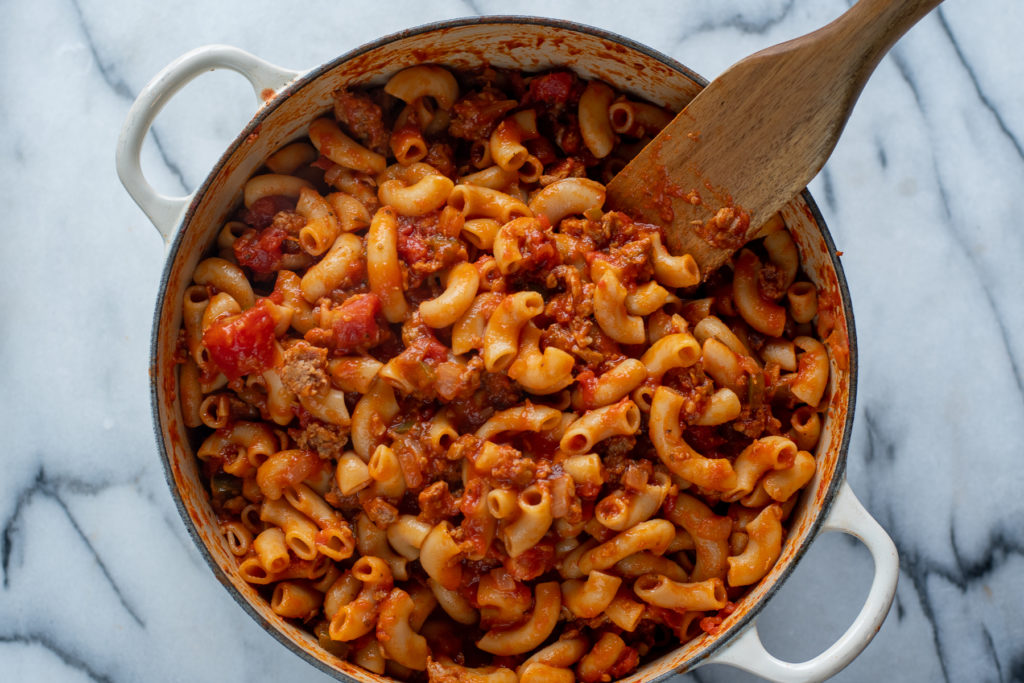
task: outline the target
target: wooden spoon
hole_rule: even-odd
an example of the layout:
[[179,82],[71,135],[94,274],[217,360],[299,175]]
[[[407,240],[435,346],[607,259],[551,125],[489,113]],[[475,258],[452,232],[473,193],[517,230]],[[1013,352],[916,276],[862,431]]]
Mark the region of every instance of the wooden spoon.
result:
[[882,56],[912,26],[942,0],[861,0],[840,17],[817,31],[758,52],[740,61],[714,80],[608,184],[608,205],[645,222],[664,225],[669,250],[676,254],[691,253],[697,262],[704,278],[728,260],[736,249],[757,236],[765,222],[806,186],[829,158],[860,91]]

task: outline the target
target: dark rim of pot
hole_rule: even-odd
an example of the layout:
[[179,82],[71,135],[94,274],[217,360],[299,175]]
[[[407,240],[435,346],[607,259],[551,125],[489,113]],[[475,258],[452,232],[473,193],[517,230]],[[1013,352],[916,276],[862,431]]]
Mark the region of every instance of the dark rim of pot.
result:
[[[313,656],[268,622],[233,585],[202,540],[179,492],[162,433],[165,427],[159,404],[157,356],[161,314],[166,302],[168,281],[185,232],[182,228],[190,223],[199,204],[222,167],[240,145],[284,101],[342,63],[397,40],[439,30],[482,24],[542,25],[594,36],[617,43],[648,56],[683,74],[703,87],[708,81],[672,58],[648,46],[611,32],[575,22],[537,17],[497,15],[457,19],[426,24],[388,35],[354,49],[308,72],[284,88],[257,113],[226,150],[196,192],[170,246],[161,280],[152,331],[150,355],[151,401],[156,441],[160,452],[166,478],[176,505],[189,534],[216,577],[242,609],[283,645],[320,670],[340,680],[355,683],[354,679]],[[845,478],[845,469],[853,423],[857,384],[857,341],[849,289],[832,237],[816,204],[806,188],[801,194],[826,243],[837,278],[841,299],[846,316],[849,345],[849,399],[838,460],[820,509],[803,543],[796,549],[787,565],[766,592],[743,616],[680,667],[650,679],[646,683],[653,683],[694,668],[744,631],[784,583],[816,537]]]

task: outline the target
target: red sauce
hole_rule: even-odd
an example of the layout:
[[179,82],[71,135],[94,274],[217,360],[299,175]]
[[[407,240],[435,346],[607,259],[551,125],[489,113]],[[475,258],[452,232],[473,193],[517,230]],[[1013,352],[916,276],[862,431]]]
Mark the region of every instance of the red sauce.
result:
[[693,196],[696,191],[685,192],[679,187],[670,181],[665,171],[662,167],[660,175],[646,188],[645,192],[658,212],[658,216],[662,223],[666,225],[672,223],[675,218],[675,213],[672,202],[673,198],[685,200],[693,205]]
[[[448,655],[467,667],[478,663],[519,665],[524,656],[492,657],[473,650],[472,641],[490,627],[511,628],[529,618],[533,602],[533,588],[521,582],[558,579],[554,547],[570,535],[603,543],[617,532],[592,522],[597,509],[609,513],[622,495],[631,500],[664,470],[644,422],[636,433],[603,439],[595,449],[601,478],[576,484],[566,471],[565,455],[555,434],[509,429],[493,436],[486,450],[474,432],[497,411],[524,404],[527,400],[579,414],[594,407],[599,378],[626,357],[640,358],[647,347],[618,344],[595,320],[593,274],[604,265],[614,269],[628,292],[654,279],[650,245],[659,228],[617,212],[573,214],[552,227],[543,216],[519,223],[514,236],[523,260],[510,273],[493,268],[495,258],[464,238],[464,216],[452,206],[420,216],[398,218],[397,243],[408,314],[402,321],[386,322],[381,300],[370,292],[360,270],[318,300],[304,302],[300,277],[316,257],[304,259],[295,239],[304,222],[289,197],[266,197],[237,214],[249,228],[233,247],[236,259],[251,281],[280,272],[273,293],[251,310],[212,326],[204,340],[212,355],[204,379],[220,370],[233,379],[225,390],[246,412],[231,406],[230,420],[267,418],[267,397],[258,374],[276,359],[287,387],[318,375],[356,378],[355,370],[339,370],[336,374],[328,359],[332,355],[364,354],[389,364],[381,379],[395,390],[395,413],[370,419],[371,445],[390,443],[407,490],[390,497],[370,488],[343,496],[335,480],[322,497],[349,523],[362,513],[381,530],[404,513],[430,524],[451,523],[462,575],[458,591],[471,605],[482,608],[477,627],[461,628],[447,623],[423,629],[434,655]],[[427,157],[423,160],[453,179],[472,171],[479,159],[466,158],[482,149],[503,119],[507,121],[497,135],[512,139],[532,136],[507,118],[508,112],[526,106],[536,112],[538,137],[524,141],[529,150],[544,166],[541,180],[520,180],[524,197],[559,178],[606,176],[610,160],[596,160],[582,141],[575,105],[585,83],[565,69],[547,74],[519,74],[492,68],[462,74],[458,79],[464,94],[449,111],[448,128],[412,116],[395,128],[402,106],[379,91],[336,93],[334,117],[343,130],[372,148],[390,140],[398,146],[421,134],[426,125]],[[530,395],[503,371],[487,372],[479,347],[456,357],[450,347],[452,330],[428,328],[416,312],[419,302],[437,297],[445,282],[438,274],[461,261],[489,267],[486,293],[477,313],[488,318],[505,292],[531,290],[543,295],[544,309],[532,321],[541,332],[540,349],[557,348],[575,357],[569,394]],[[681,394],[680,432],[705,457],[723,459],[708,476],[712,489],[689,488],[718,512],[708,522],[718,537],[732,529],[731,506],[713,491],[732,471],[727,461],[734,459],[758,434],[780,434],[794,407],[786,402],[785,382],[807,372],[805,360],[796,374],[744,358],[734,387],[743,408],[740,415],[722,426],[694,425],[716,388],[700,362],[653,377],[634,395],[639,404],[649,400],[658,384]],[[284,431],[295,451],[277,474],[268,466],[259,487],[276,489],[329,474],[344,453],[352,424],[343,418],[323,423],[298,402],[287,425],[263,424],[273,432]],[[656,172],[638,190],[648,200],[649,222],[701,206],[707,200],[700,226],[712,229],[717,240],[746,228],[740,208],[702,181],[680,188]],[[697,292],[676,292],[683,299],[650,314],[650,331],[679,332],[687,327],[672,319],[678,311],[693,325],[709,315],[720,315],[750,349],[760,351],[768,340],[737,318],[729,272],[743,273],[743,265],[712,276]],[[677,638],[681,643],[692,638],[697,615],[645,606],[642,625],[623,637],[634,647],[616,648],[617,657],[609,657],[597,679],[624,677],[645,656]],[[503,533],[515,519],[496,520],[488,509],[488,493],[500,488],[529,504],[535,487],[550,499],[551,522],[540,542],[513,559]],[[312,183],[320,193],[337,188],[354,196],[371,216],[381,205],[371,175],[345,169],[323,156],[295,174]],[[246,454],[234,444],[202,464],[207,477],[218,476],[217,491],[227,491],[239,502],[259,496],[250,483],[222,471]],[[846,347],[836,284],[819,295],[818,331],[839,347],[839,363]],[[561,634],[583,634],[594,644],[604,634],[621,632],[602,619],[576,619],[563,610]],[[273,336],[276,309],[265,301],[294,307],[296,328],[311,324],[303,343],[292,328],[281,334],[283,353],[278,356]],[[766,265],[757,273],[759,291],[771,301],[783,293],[779,274]],[[309,365],[287,372],[291,352],[307,342],[320,347]],[[482,605],[477,584],[497,583],[498,604]],[[379,603],[388,596],[391,583],[359,601]],[[718,629],[732,605],[704,623],[705,630]],[[185,338],[179,344],[178,362],[193,363]],[[784,337],[810,333],[810,326],[787,326]],[[355,649],[374,641],[376,630],[349,644]],[[665,505],[672,512],[681,496],[674,488]],[[306,627],[323,630],[326,614],[309,621]],[[350,410],[360,398],[355,390],[343,397]],[[419,567],[405,590],[423,582]],[[451,631],[451,643],[438,645],[443,630]],[[449,421],[455,432],[431,431]],[[676,557],[688,567],[693,550]],[[738,599],[745,589],[730,588],[729,597]],[[424,48],[419,57],[429,62],[432,49]],[[725,206],[705,227],[703,218]],[[249,485],[245,499],[233,491]],[[233,520],[241,510],[223,508]]]
[[711,635],[717,635],[722,631],[721,626],[725,619],[734,612],[736,608],[736,604],[730,601],[714,616],[705,617],[700,620],[700,629]]

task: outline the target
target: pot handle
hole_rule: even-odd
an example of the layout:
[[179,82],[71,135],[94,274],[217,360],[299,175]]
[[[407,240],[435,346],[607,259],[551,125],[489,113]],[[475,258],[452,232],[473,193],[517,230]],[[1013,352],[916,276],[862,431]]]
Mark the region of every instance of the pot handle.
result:
[[130,195],[149,218],[166,242],[170,241],[180,216],[194,196],[194,191],[187,196],[171,197],[157,192],[144,177],[140,162],[142,144],[155,118],[171,98],[184,86],[198,76],[207,71],[223,68],[238,72],[250,82],[261,105],[299,76],[301,72],[278,67],[237,48],[221,45],[208,45],[188,52],[169,64],[145,86],[130,108],[119,138],[116,153],[116,165],[119,178]]
[[884,530],[863,507],[845,480],[831,511],[822,528],[823,531],[839,531],[856,537],[867,546],[874,560],[875,574],[865,603],[854,622],[838,640],[822,653],[805,662],[792,663],[781,660],[771,655],[761,642],[755,621],[737,638],[709,658],[705,663],[726,664],[780,683],[798,683],[823,680],[837,673],[850,663],[869,643],[882,625],[894,597],[898,578],[899,560],[896,546]]

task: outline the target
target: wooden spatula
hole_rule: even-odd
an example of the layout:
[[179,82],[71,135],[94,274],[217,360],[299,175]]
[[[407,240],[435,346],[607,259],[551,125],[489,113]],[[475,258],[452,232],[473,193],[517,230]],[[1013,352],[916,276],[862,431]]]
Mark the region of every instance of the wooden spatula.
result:
[[769,48],[741,60],[713,81],[608,184],[608,206],[628,213],[642,221],[664,225],[670,252],[693,254],[704,278],[728,260],[734,251],[757,235],[763,224],[810,182],[831,154],[860,91],[882,56],[912,26],[942,0],[861,0],[838,19],[815,32]]

